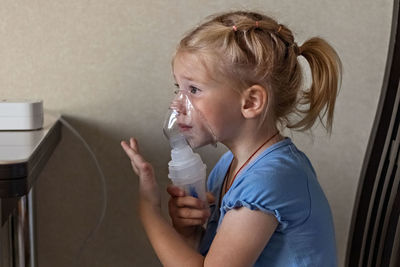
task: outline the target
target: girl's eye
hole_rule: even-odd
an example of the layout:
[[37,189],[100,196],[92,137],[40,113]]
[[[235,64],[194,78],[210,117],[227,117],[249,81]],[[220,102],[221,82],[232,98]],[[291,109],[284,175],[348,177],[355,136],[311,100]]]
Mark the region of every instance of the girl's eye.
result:
[[189,86],[189,91],[191,94],[195,94],[199,92],[197,91],[201,90],[196,87],[194,86]]
[[179,86],[176,82],[174,85],[176,89],[174,90],[174,94],[178,94],[179,92]]

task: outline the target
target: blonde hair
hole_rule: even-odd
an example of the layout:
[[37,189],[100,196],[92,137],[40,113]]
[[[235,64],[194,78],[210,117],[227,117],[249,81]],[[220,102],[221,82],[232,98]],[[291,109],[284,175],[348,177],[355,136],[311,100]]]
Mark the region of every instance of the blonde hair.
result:
[[[331,133],[336,98],[340,82],[342,68],[340,59],[334,49],[324,40],[317,37],[309,39],[301,46],[297,46],[292,33],[286,26],[279,24],[268,16],[253,12],[238,11],[214,15],[202,24],[186,34],[177,47],[177,53],[184,52],[195,53],[203,58],[204,65],[212,68],[213,77],[224,77],[228,81],[234,81],[236,89],[240,91],[256,84],[262,85],[273,96],[269,98],[268,109],[272,109],[272,114],[274,121],[286,127],[301,131],[311,129],[318,117],[327,130]],[[310,88],[302,91],[302,71],[298,58],[301,54],[307,61],[311,69],[312,81]],[[292,122],[289,116],[294,113],[300,116],[299,120]],[[324,115],[328,116],[325,124],[323,121]],[[267,111],[263,115],[264,120]]]

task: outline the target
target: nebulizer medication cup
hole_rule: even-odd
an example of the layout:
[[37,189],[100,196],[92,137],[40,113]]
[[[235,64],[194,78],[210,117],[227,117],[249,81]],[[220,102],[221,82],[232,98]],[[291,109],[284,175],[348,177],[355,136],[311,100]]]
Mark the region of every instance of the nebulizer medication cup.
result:
[[[180,129],[186,127],[190,129],[188,122],[191,118],[186,117],[194,111],[186,109],[191,106],[188,99],[184,97],[180,103],[176,102],[177,98],[176,97],[167,115],[163,129],[164,134],[170,142],[171,150],[171,160],[168,164],[169,170],[169,177],[173,184],[181,188],[185,191],[185,195],[196,197],[206,202],[206,166],[201,159],[200,155],[194,152]],[[186,126],[182,126],[183,123]]]

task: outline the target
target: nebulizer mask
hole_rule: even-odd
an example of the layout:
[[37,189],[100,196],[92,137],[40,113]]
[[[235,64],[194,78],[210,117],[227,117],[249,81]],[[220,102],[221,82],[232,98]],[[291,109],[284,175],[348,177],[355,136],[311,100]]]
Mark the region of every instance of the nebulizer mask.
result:
[[163,131],[170,143],[171,149],[171,160],[168,164],[169,168],[169,173],[168,177],[172,180],[173,184],[183,189],[186,194],[206,201],[206,191],[205,187],[206,175],[206,166],[201,159],[199,154],[193,152],[192,148],[198,147],[206,143],[214,143],[214,136],[201,112],[196,109],[192,102],[190,93],[185,90],[179,90],[172,102],[164,123]]

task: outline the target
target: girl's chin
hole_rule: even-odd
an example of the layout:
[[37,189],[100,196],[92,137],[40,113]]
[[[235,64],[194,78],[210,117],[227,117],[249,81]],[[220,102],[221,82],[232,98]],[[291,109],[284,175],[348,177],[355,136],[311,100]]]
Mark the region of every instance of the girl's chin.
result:
[[198,148],[211,144],[214,145],[216,142],[214,140],[210,139],[206,139],[194,138],[186,137],[186,139],[188,142],[191,148],[195,149]]

